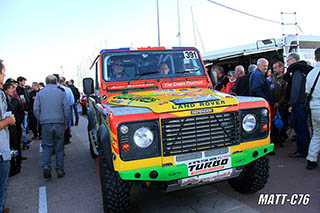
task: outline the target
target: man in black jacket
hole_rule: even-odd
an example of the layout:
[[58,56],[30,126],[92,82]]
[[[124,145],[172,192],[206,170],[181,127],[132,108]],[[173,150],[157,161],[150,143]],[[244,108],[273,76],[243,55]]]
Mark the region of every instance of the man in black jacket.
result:
[[289,100],[289,111],[291,114],[289,120],[290,125],[294,128],[296,135],[296,143],[297,149],[295,153],[289,154],[289,157],[294,158],[302,157],[306,157],[308,153],[308,149],[310,141],[310,136],[307,124],[307,115],[304,107],[306,103],[306,96],[305,91],[306,77],[309,72],[312,68],[304,61],[300,61],[300,56],[296,53],[291,53],[288,57],[287,61],[289,66],[287,71],[283,79],[288,82],[287,88],[286,95],[287,100]]
[[31,141],[27,139],[28,118],[28,112],[30,109],[30,99],[29,94],[26,89],[25,86],[27,79],[21,76],[17,78],[18,85],[16,89],[16,91],[20,99],[24,106],[25,110],[25,115],[23,123],[23,148],[24,150],[29,149],[29,145]]
[[[77,126],[79,122],[78,103],[79,105],[80,101],[80,94],[78,88],[77,89],[74,85],[74,80],[72,79],[68,82],[68,86],[72,91],[74,98],[74,105],[73,103],[71,110],[74,111],[75,117],[75,125]],[[71,122],[73,126],[73,112],[72,113],[71,111]]]

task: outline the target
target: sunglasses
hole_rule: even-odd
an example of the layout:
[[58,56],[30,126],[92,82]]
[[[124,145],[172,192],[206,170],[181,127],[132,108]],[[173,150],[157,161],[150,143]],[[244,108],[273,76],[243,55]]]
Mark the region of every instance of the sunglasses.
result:
[[114,66],[123,66],[123,64],[114,64]]

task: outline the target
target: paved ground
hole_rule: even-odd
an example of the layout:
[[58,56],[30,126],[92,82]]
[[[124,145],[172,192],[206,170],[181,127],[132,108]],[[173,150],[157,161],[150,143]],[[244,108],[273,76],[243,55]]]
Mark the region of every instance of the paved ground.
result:
[[[320,168],[313,171],[309,171],[304,168],[306,163],[304,159],[288,159],[287,154],[294,151],[295,143],[288,140],[286,148],[276,148],[276,155],[270,157],[270,164],[271,168],[269,181],[265,188],[256,194],[244,195],[238,193],[233,190],[227,182],[216,183],[190,189],[168,193],[159,192],[156,186],[148,189],[144,189],[139,186],[133,186],[132,195],[132,212],[207,212],[245,213],[256,212],[307,212],[316,213],[320,212]],[[54,212],[65,213],[74,212],[95,213],[103,212],[102,201],[98,176],[98,172],[95,160],[90,157],[86,130],[86,119],[81,118],[80,126],[73,127],[73,132],[72,143],[66,146],[65,151],[66,155],[65,162],[66,177],[58,180],[53,172],[53,179],[49,181],[45,181],[42,176],[40,145],[40,141],[34,141],[30,150],[25,151],[23,155],[28,158],[23,164],[21,173],[9,179],[7,202],[6,204],[11,213],[26,213],[43,212],[56,213]],[[258,205],[259,195],[262,193],[287,193],[289,198],[296,193],[310,193],[310,200],[309,204],[305,206],[301,204],[292,206],[287,202],[283,205]]]

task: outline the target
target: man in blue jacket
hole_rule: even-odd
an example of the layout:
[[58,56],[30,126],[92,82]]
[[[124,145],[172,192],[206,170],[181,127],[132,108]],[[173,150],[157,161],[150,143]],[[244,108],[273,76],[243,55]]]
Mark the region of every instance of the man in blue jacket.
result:
[[265,76],[265,75],[268,70],[268,64],[269,66],[268,60],[267,60],[263,58],[259,58],[257,62],[257,69],[250,75],[249,84],[249,92],[250,96],[258,97],[262,97],[263,98],[272,106],[274,105],[274,99],[272,95],[270,85]]

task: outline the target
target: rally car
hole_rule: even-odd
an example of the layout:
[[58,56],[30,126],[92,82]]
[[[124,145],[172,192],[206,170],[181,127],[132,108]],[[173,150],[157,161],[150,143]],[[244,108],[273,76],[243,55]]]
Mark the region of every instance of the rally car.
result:
[[84,92],[88,97],[88,131],[91,156],[98,159],[104,210],[108,212],[122,212],[128,210],[130,203],[130,188],[132,183],[140,183],[145,186],[152,184],[159,184],[165,192],[228,179],[233,188],[242,193],[253,193],[263,188],[267,181],[269,174],[269,162],[266,155],[273,151],[273,144],[270,144],[270,109],[268,104],[263,98],[245,97],[237,97],[212,90],[213,86],[205,69],[198,50],[194,48],[184,48],[178,47],[169,49],[158,47],[156,48],[140,48],[134,49],[126,48],[107,50],[102,50],[90,68],[95,72],[96,79],[88,78],[83,79],[84,87]]

